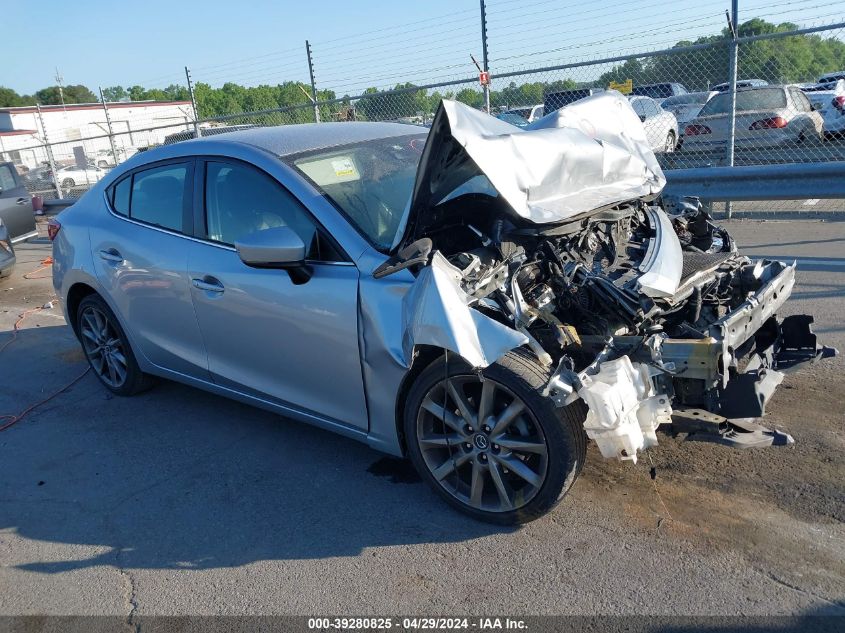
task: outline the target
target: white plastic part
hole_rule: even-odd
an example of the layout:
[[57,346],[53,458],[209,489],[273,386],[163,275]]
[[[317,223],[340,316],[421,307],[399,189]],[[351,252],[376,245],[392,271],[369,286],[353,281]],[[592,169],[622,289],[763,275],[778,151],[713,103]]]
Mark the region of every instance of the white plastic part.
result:
[[596,442],[603,457],[637,462],[637,450],[657,445],[656,430],[661,423],[670,423],[672,410],[666,394],[656,394],[646,365],[631,363],[629,357],[624,356],[616,360],[603,362],[597,374],[583,377],[579,395],[585,400],[589,409],[584,425],[588,437]]

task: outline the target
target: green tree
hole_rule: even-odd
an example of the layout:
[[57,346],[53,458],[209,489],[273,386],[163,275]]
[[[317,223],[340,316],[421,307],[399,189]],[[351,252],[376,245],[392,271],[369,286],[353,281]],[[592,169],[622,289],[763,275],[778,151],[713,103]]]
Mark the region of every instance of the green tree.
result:
[[94,103],[98,101],[97,96],[89,89],[82,85],[69,85],[63,87],[61,94],[58,86],[53,86],[42,89],[36,92],[35,96],[39,103],[46,105],[58,105],[62,103],[62,96],[65,104]]
[[103,89],[103,97],[108,102],[116,102],[128,99],[129,98],[129,94],[126,89],[121,86],[111,86]]
[[30,95],[20,95],[12,89],[6,87],[0,86],[0,107],[12,107],[30,105],[34,104],[35,100]]

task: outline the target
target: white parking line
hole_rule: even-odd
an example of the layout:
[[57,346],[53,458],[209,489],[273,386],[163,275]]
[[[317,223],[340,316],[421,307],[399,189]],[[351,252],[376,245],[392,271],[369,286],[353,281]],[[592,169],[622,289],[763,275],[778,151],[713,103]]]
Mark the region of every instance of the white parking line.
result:
[[803,206],[814,206],[820,202],[820,199],[807,199],[803,204]]

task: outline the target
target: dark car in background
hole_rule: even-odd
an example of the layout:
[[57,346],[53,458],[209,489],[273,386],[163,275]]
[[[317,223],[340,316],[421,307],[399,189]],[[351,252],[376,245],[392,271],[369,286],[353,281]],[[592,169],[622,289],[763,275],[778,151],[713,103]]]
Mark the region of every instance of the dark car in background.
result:
[[678,95],[687,94],[688,90],[682,84],[674,82],[667,82],[665,83],[658,83],[639,86],[634,87],[631,92],[631,96],[644,96],[659,100]]
[[21,177],[12,162],[2,162],[0,166],[0,277],[4,277],[9,275],[15,262],[13,243],[37,236],[32,201]]
[[586,98],[604,91],[602,88],[584,88],[582,89],[576,89],[560,91],[546,94],[544,98],[544,113],[548,114],[582,99]]

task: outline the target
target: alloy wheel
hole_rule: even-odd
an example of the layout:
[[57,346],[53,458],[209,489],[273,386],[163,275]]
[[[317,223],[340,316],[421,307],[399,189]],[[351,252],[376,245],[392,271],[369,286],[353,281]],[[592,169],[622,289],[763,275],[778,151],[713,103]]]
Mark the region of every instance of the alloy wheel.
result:
[[83,347],[87,357],[92,367],[102,381],[109,386],[116,389],[124,385],[127,379],[128,371],[127,359],[122,340],[111,320],[104,312],[93,306],[87,306],[80,315],[80,330]]
[[470,376],[452,376],[434,385],[422,401],[417,417],[417,442],[425,465],[441,487],[461,502],[473,508],[490,512],[509,512],[524,506],[538,493],[545,479],[548,468],[548,445],[542,429],[525,403],[508,388],[486,377]]

